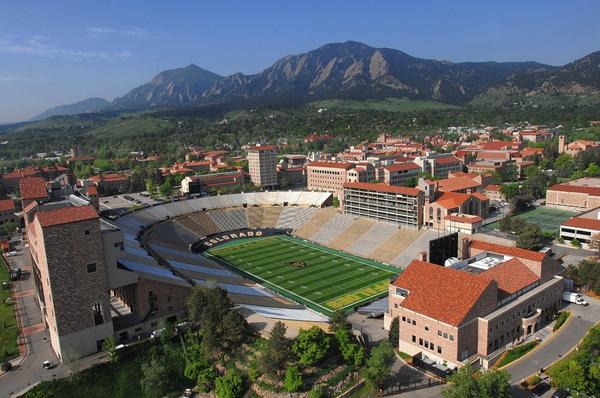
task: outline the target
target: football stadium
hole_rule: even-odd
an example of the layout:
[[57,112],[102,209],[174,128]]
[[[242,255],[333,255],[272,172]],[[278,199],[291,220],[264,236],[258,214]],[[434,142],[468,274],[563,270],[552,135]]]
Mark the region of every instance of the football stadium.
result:
[[398,269],[326,248],[288,236],[283,235],[260,238],[251,238],[241,241],[228,242],[215,248],[207,250],[204,254],[230,267],[284,296],[304,304],[308,307],[326,315],[331,315],[332,311],[353,308],[387,294],[389,281],[399,273]]
[[237,305],[265,317],[286,320],[325,322],[335,310],[349,311],[387,296],[389,283],[401,270],[403,253],[424,231],[401,228],[395,224],[343,213],[333,206],[331,193],[282,191],[249,193],[194,198],[169,202],[130,211],[112,220],[113,224],[123,231],[125,256],[117,260],[120,268],[137,273],[141,277],[180,286],[221,286]]

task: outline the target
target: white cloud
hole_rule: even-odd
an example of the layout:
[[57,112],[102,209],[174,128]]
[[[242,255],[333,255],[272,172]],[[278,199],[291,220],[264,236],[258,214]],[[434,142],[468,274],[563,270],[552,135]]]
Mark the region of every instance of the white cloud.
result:
[[34,36],[20,43],[10,39],[0,38],[0,52],[45,57],[57,57],[74,60],[79,60],[100,59],[110,61],[132,57],[132,53],[127,50],[125,51],[115,52],[80,50],[73,50],[50,45],[46,43],[44,38],[39,36]]
[[88,37],[93,38],[99,37],[105,35],[118,35],[132,37],[141,37],[150,36],[150,34],[147,30],[140,28],[136,28],[120,29],[109,27],[89,27],[87,29]]

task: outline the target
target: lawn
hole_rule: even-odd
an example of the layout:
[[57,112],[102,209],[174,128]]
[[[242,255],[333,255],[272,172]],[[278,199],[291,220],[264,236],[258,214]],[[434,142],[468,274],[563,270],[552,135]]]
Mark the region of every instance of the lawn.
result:
[[336,310],[350,309],[387,295],[389,280],[400,272],[398,269],[287,236],[275,236],[264,238],[259,238],[233,241],[209,250],[204,254],[273,290],[316,311],[329,316]]
[[10,275],[6,264],[0,255],[0,363],[4,362],[12,358],[16,357],[19,353],[17,342],[17,336],[18,330],[13,304],[5,304],[5,300],[10,297],[10,290],[1,286],[2,282],[10,280]]
[[512,349],[507,351],[507,353],[500,359],[496,365],[499,368],[508,364],[523,356],[536,347],[538,343],[535,341],[519,345]]
[[139,397],[143,396],[139,382],[142,376],[138,359],[133,355],[120,361],[115,364],[111,363],[107,363],[96,366],[81,373],[75,378],[66,378],[49,381],[45,381],[33,388],[23,395],[23,398],[36,398],[40,397],[59,398],[74,398],[78,397],[95,398],[100,398],[109,397],[120,398]]
[[[543,207],[539,207],[514,215],[513,217],[519,218],[528,223],[539,225],[543,232],[555,233],[558,236],[560,228],[560,224],[564,221],[576,215],[577,213],[551,208]],[[487,225],[488,228],[495,229],[499,229],[500,221],[495,222]]]

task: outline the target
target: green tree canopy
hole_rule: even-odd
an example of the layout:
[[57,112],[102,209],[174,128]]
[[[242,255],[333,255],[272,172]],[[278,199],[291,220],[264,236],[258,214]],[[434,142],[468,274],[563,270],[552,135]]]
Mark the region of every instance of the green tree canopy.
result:
[[311,366],[324,358],[328,351],[330,342],[329,337],[323,330],[316,326],[314,326],[307,330],[301,328],[298,335],[292,346],[292,350],[298,358],[300,363],[307,366]]
[[395,359],[395,355],[391,344],[387,341],[383,341],[379,345],[372,349],[370,356],[367,360],[363,375],[367,383],[373,387],[380,388],[385,380],[390,375]]

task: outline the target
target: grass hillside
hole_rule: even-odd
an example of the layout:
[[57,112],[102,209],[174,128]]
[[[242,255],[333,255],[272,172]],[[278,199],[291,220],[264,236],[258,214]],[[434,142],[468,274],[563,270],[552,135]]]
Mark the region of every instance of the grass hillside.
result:
[[387,98],[379,100],[369,100],[361,101],[336,99],[324,100],[311,103],[310,105],[317,108],[339,109],[350,110],[369,110],[389,112],[413,112],[426,110],[449,109],[458,107],[451,105],[433,101],[419,100],[411,100],[404,98]]

